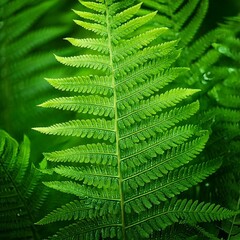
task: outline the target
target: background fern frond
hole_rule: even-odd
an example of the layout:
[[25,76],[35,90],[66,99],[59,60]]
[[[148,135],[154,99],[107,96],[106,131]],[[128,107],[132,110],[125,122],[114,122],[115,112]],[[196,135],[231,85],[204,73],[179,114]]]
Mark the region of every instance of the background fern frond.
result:
[[0,200],[1,204],[0,205],[0,237],[3,239],[40,239],[38,231],[34,223],[38,215],[38,211],[46,198],[47,192],[40,183],[43,175],[29,162],[30,148],[30,140],[25,135],[23,142],[19,144],[5,132],[1,130],[0,133],[0,176],[1,185],[0,189],[1,193]]

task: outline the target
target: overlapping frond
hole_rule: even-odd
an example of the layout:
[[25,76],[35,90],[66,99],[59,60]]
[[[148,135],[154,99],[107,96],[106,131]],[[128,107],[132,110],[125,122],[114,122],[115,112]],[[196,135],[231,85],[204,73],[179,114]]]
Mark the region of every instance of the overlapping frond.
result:
[[[83,39],[67,38],[74,46],[90,50],[87,54],[71,57],[56,57],[59,62],[72,67],[87,68],[91,74],[82,76],[48,80],[51,85],[60,91],[70,91],[74,94],[69,97],[54,98],[40,105],[61,110],[70,110],[78,113],[77,119],[47,127],[34,128],[39,131],[48,134],[73,136],[78,138],[83,144],[67,149],[45,154],[45,158],[54,165],[52,170],[61,178],[43,183],[47,186],[65,193],[71,194],[81,199],[66,204],[52,212],[38,223],[45,224],[58,221],[75,219],[76,222],[62,229],[49,239],[96,239],[103,238],[129,239],[148,238],[153,232],[161,230],[177,222],[195,223],[218,220],[232,216],[234,212],[209,203],[200,203],[189,200],[179,200],[174,197],[200,182],[215,171],[221,163],[217,161],[194,163],[193,159],[202,151],[208,139],[208,133],[190,122],[191,117],[198,111],[199,105],[198,101],[192,102],[191,97],[200,90],[174,87],[174,82],[182,73],[186,72],[186,68],[171,67],[180,55],[176,49],[177,41],[163,41],[159,44],[156,40],[166,32],[166,28],[158,28],[146,27],[157,12],[137,17],[141,4],[129,5],[128,1],[121,2],[108,0],[102,0],[95,2],[81,2],[87,10],[75,12],[82,20],[74,20],[78,25],[95,33],[96,37]],[[191,3],[186,9],[196,9]],[[194,24],[199,24],[195,19]]]
[[165,37],[173,40],[180,37],[179,44],[183,49],[179,61],[178,59],[177,65],[184,65],[191,68],[191,71],[185,74],[182,81],[186,84],[203,89],[209,88],[209,83],[213,82],[211,66],[217,62],[219,58],[219,53],[212,48],[212,44],[226,35],[221,27],[218,27],[212,30],[198,38],[196,36],[206,15],[208,9],[209,1],[207,0],[202,1],[198,0],[190,1],[183,0],[177,1],[151,1],[147,0],[143,2],[146,7],[149,7],[153,10],[158,10],[159,13],[156,19],[156,23],[160,26],[168,26],[170,30]]
[[[149,238],[150,234],[155,230],[164,229],[174,223],[179,221],[181,219],[183,223],[190,223],[205,222],[219,220],[223,219],[227,214],[229,218],[234,213],[229,210],[222,208],[218,205],[207,203],[189,200],[185,199],[183,200],[179,200],[173,199],[172,201],[164,203],[161,208],[158,207],[148,210],[148,214],[143,213],[139,214],[137,218],[127,227],[127,233],[130,238]],[[128,219],[129,222],[133,221],[134,215],[131,216]]]
[[169,37],[173,38],[180,37],[180,43],[183,47],[187,45],[192,41],[206,14],[208,6],[208,1],[202,1],[198,0],[188,1],[181,0],[177,1],[169,1],[163,0],[155,1],[143,0],[144,5],[153,9],[157,10],[159,15],[156,19],[156,22],[161,26],[167,26],[170,30]]
[[37,217],[37,211],[43,203],[43,202],[46,197],[46,191],[39,185],[41,178],[41,173],[29,162],[30,146],[30,140],[25,136],[23,142],[19,144],[5,132],[1,130],[0,133],[0,187],[0,239],[30,239],[36,237],[38,234],[34,223]]

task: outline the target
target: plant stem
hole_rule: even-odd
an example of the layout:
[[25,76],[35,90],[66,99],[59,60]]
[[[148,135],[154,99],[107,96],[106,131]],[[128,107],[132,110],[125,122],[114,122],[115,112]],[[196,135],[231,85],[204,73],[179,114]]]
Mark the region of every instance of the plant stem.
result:
[[125,223],[124,200],[123,183],[123,181],[121,169],[121,159],[120,154],[119,139],[118,118],[117,100],[116,85],[116,81],[114,73],[113,55],[113,51],[111,33],[111,28],[110,17],[108,7],[108,2],[107,0],[105,1],[106,11],[106,18],[107,26],[108,38],[109,58],[110,65],[112,78],[112,84],[114,95],[114,110],[115,124],[116,144],[116,152],[118,160],[118,169],[119,189],[120,201],[121,209],[121,213],[122,233],[122,238],[120,239],[124,240],[128,238],[126,238]]

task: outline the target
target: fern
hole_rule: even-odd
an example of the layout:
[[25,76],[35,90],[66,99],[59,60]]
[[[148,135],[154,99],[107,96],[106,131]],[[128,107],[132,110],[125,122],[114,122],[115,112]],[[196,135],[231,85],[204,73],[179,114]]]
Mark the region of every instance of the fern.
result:
[[19,144],[5,132],[1,130],[0,133],[0,179],[1,183],[0,192],[1,192],[0,199],[0,239],[40,239],[38,232],[34,223],[38,215],[38,211],[46,197],[46,189],[40,186],[40,182],[42,179],[42,174],[29,162],[30,146],[29,140],[25,135],[23,142]]
[[81,39],[68,38],[69,42],[78,47],[94,50],[88,54],[69,57],[56,57],[58,61],[67,66],[90,69],[92,75],[54,79],[48,79],[49,83],[59,90],[78,93],[78,95],[54,98],[40,105],[44,107],[75,112],[80,119],[72,120],[47,127],[34,128],[41,132],[54,135],[73,136],[85,139],[86,144],[55,152],[45,154],[45,159],[56,164],[53,171],[64,179],[45,182],[46,186],[75,196],[80,199],[68,203],[55,210],[37,223],[46,224],[53,222],[73,219],[77,221],[61,229],[49,239],[93,239],[106,238],[129,239],[148,238],[153,233],[164,229],[177,222],[193,224],[224,219],[233,216],[234,212],[213,204],[178,198],[176,196],[200,182],[215,171],[220,165],[219,161],[212,161],[196,163],[192,160],[203,150],[208,138],[208,133],[197,126],[189,123],[191,117],[199,109],[198,102],[192,102],[190,97],[199,90],[183,88],[174,88],[174,81],[180,74],[186,72],[185,68],[171,67],[180,54],[176,47],[177,41],[170,41],[159,43],[153,43],[166,32],[166,28],[144,28],[157,13],[135,17],[141,5],[132,6],[130,1],[117,2],[106,0],[107,1],[90,2],[80,1],[87,9],[83,11],[75,11],[83,20],[75,20],[76,24],[95,33],[96,37]]

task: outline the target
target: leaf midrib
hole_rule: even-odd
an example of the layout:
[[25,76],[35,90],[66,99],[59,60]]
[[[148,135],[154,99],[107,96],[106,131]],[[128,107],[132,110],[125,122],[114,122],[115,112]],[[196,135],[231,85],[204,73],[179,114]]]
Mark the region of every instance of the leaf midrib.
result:
[[121,213],[121,218],[122,236],[122,240],[123,240],[127,239],[126,232],[125,218],[124,205],[124,201],[123,182],[123,178],[121,170],[120,145],[119,147],[119,144],[120,138],[119,134],[118,121],[117,98],[116,84],[116,80],[114,74],[115,71],[113,61],[113,52],[111,28],[110,16],[109,11],[109,7],[107,1],[105,1],[106,15],[107,30],[108,42],[109,56],[110,72],[112,80],[114,107],[114,127],[116,134],[116,151],[118,167],[119,188],[120,203]]

